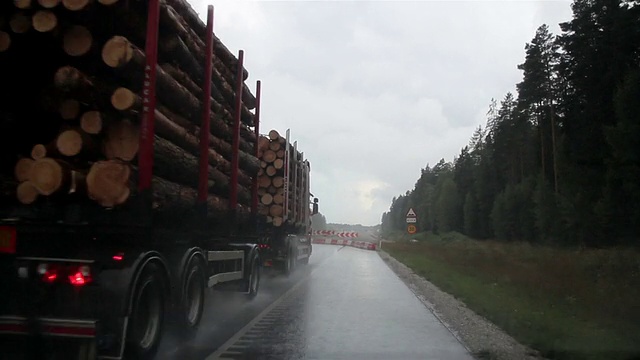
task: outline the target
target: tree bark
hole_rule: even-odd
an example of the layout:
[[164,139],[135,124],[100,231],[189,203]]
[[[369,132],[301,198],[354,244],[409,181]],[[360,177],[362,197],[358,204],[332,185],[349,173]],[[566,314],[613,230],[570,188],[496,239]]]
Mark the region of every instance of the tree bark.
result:
[[93,40],[91,32],[87,28],[83,26],[75,25],[68,29],[65,33],[63,37],[63,48],[66,53],[71,56],[80,56],[84,55],[88,53],[92,46]]
[[36,31],[44,33],[45,32],[49,32],[56,28],[58,22],[57,17],[52,11],[46,10],[39,10],[33,15],[32,19],[33,27]]

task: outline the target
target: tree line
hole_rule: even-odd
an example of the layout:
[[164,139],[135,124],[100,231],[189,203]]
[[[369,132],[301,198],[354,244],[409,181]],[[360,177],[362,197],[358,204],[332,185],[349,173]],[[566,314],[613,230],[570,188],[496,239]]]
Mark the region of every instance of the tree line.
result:
[[419,231],[458,231],[477,239],[520,240],[543,243],[600,246],[616,244],[639,244],[640,224],[640,0],[574,0],[572,20],[560,24],[561,34],[553,35],[547,25],[540,25],[530,43],[525,44],[525,61],[517,67],[524,73],[516,94],[507,93],[501,101],[491,100],[485,126],[476,129],[469,142],[451,162],[441,161],[434,166],[425,166],[413,189],[393,199],[390,210],[382,215],[382,226],[385,231],[406,229],[405,214],[411,206],[417,211]]

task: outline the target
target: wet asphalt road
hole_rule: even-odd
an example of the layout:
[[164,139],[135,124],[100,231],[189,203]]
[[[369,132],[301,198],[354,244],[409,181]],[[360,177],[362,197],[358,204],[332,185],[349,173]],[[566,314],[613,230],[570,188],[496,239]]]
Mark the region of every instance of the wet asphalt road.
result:
[[258,297],[250,301],[240,294],[209,292],[202,325],[196,339],[182,343],[171,336],[166,336],[161,347],[159,359],[414,359],[428,359],[457,360],[472,359],[468,352],[407,287],[386,265],[374,251],[329,245],[314,245],[310,265],[300,267],[289,279],[281,275],[264,277]]

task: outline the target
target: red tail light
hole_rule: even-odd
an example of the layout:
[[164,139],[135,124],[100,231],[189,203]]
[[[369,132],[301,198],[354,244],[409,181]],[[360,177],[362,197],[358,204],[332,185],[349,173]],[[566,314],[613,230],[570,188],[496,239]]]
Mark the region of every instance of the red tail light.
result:
[[46,274],[43,276],[43,280],[46,282],[52,283],[56,281],[58,274],[54,272]]
[[81,286],[85,285],[88,281],[88,279],[79,271],[74,274],[68,277],[71,284],[75,286]]
[[81,286],[85,285],[91,281],[91,274],[90,267],[85,265],[74,265],[64,266],[44,263],[38,265],[37,270],[38,274],[40,275],[43,282],[50,283],[54,283],[66,277],[71,285],[76,286]]

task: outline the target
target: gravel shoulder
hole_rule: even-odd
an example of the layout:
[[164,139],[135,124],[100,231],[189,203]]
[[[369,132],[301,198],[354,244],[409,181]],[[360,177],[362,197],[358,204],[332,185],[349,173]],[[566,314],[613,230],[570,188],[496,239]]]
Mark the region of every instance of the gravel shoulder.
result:
[[425,305],[477,359],[508,360],[533,360],[543,359],[537,352],[519,343],[491,322],[467,308],[465,304],[440,289],[385,252],[381,250],[377,253],[393,271],[397,274]]

